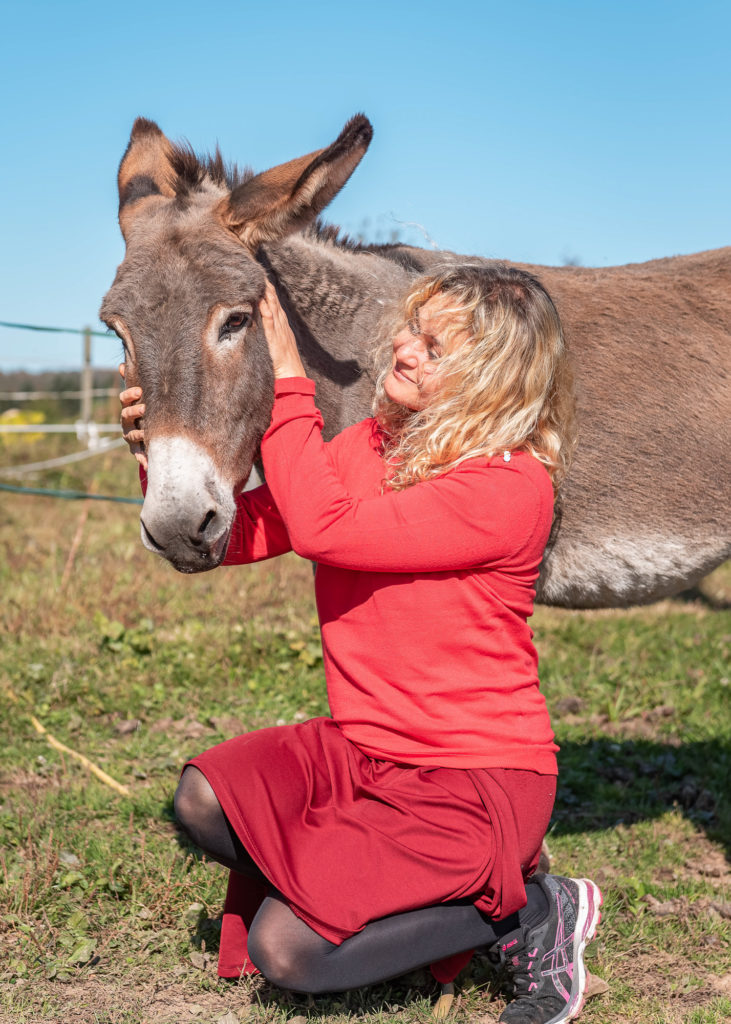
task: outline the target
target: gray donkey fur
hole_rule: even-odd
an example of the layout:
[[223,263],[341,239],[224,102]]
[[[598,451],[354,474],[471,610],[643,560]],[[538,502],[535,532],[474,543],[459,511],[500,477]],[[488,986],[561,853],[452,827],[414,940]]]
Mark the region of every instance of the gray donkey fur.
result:
[[[141,518],[144,543],[185,573],[213,568],[223,559],[238,495],[249,474],[270,415],[273,394],[272,369],[257,312],[267,274],[273,281],[291,322],[330,436],[369,414],[373,383],[367,361],[380,313],[418,272],[464,257],[403,246],[353,246],[311,223],[347,180],[370,143],[371,127],[361,114],[352,119],[332,146],[254,176],[228,173],[219,155],[201,162],[188,148],[172,145],[153,122],[137,120],[119,170],[120,222],[128,249],[100,313],[125,343],[128,383],[142,385],[147,410],[144,425],[149,461],[149,484]],[[579,416],[579,444],[569,477],[562,489],[538,588],[539,601],[569,607],[610,607],[651,601],[690,586],[729,556],[730,436],[729,338],[731,323],[731,247],[715,251],[607,269],[524,267],[538,277],[556,302],[574,364]]]

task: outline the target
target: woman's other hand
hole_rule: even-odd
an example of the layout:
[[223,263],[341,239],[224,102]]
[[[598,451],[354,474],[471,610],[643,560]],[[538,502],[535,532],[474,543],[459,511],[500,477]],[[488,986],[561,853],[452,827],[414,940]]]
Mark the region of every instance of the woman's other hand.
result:
[[[274,379],[290,377],[305,377],[306,373],[297,348],[296,340],[290,326],[286,315],[280,304],[275,290],[272,284],[267,282],[264,298],[260,302],[260,310],[263,328],[267,340],[274,369]],[[130,389],[131,392],[139,389]]]
[[[145,412],[145,405],[141,402],[143,390],[139,387],[132,387],[121,391],[119,396],[122,408],[120,419],[124,439],[138,462],[146,472],[147,468],[147,458],[144,447],[144,432],[139,423]],[[122,363],[119,367],[120,374],[124,380],[125,372],[125,367]]]

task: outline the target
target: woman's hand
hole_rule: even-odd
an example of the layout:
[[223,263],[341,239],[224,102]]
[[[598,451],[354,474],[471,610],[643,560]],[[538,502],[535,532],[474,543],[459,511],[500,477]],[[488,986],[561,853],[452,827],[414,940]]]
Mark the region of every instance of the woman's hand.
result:
[[[120,401],[122,405],[120,420],[124,439],[129,446],[136,459],[143,469],[147,471],[147,458],[144,447],[144,432],[139,425],[139,419],[145,415],[145,405],[141,402],[143,390],[139,387],[133,387],[120,392]],[[119,367],[120,376],[124,379],[126,366],[122,363]]]
[[264,298],[260,302],[260,310],[263,328],[267,340],[274,369],[274,379],[290,377],[303,377],[307,375],[298,352],[296,341],[286,315],[279,302],[275,289],[271,283],[267,282]]

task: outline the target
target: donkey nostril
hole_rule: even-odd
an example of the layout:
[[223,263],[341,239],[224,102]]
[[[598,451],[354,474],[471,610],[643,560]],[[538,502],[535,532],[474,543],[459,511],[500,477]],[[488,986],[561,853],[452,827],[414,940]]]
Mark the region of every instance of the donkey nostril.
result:
[[211,522],[215,518],[216,514],[215,510],[209,510],[206,514],[199,527],[198,532],[199,537],[204,536]]
[[143,520],[141,519],[141,524],[144,535],[147,540],[154,549],[158,551],[162,551],[163,549],[162,545],[159,544],[152,535],[147,528]]
[[195,534],[191,533],[187,541],[197,548],[207,550],[209,546],[210,540],[209,536],[211,524],[216,518],[217,514],[216,508],[208,510],[200,522]]

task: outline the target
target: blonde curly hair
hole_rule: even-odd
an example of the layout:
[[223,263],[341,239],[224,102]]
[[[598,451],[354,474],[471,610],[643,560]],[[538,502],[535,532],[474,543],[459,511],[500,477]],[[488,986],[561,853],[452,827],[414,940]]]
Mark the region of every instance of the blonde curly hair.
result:
[[[373,412],[383,435],[383,455],[392,468],[384,486],[396,491],[443,473],[476,456],[489,457],[508,451],[527,451],[546,466],[556,492],[567,474],[574,438],[573,382],[558,314],[547,292],[533,275],[498,262],[485,264],[447,265],[415,280],[407,294],[385,315],[375,356],[377,378]],[[436,294],[446,301],[439,313],[448,326],[441,334],[444,352],[435,363],[439,386],[422,408],[413,411],[389,399],[383,385],[393,366],[393,338],[403,326],[418,317],[418,309]]]

